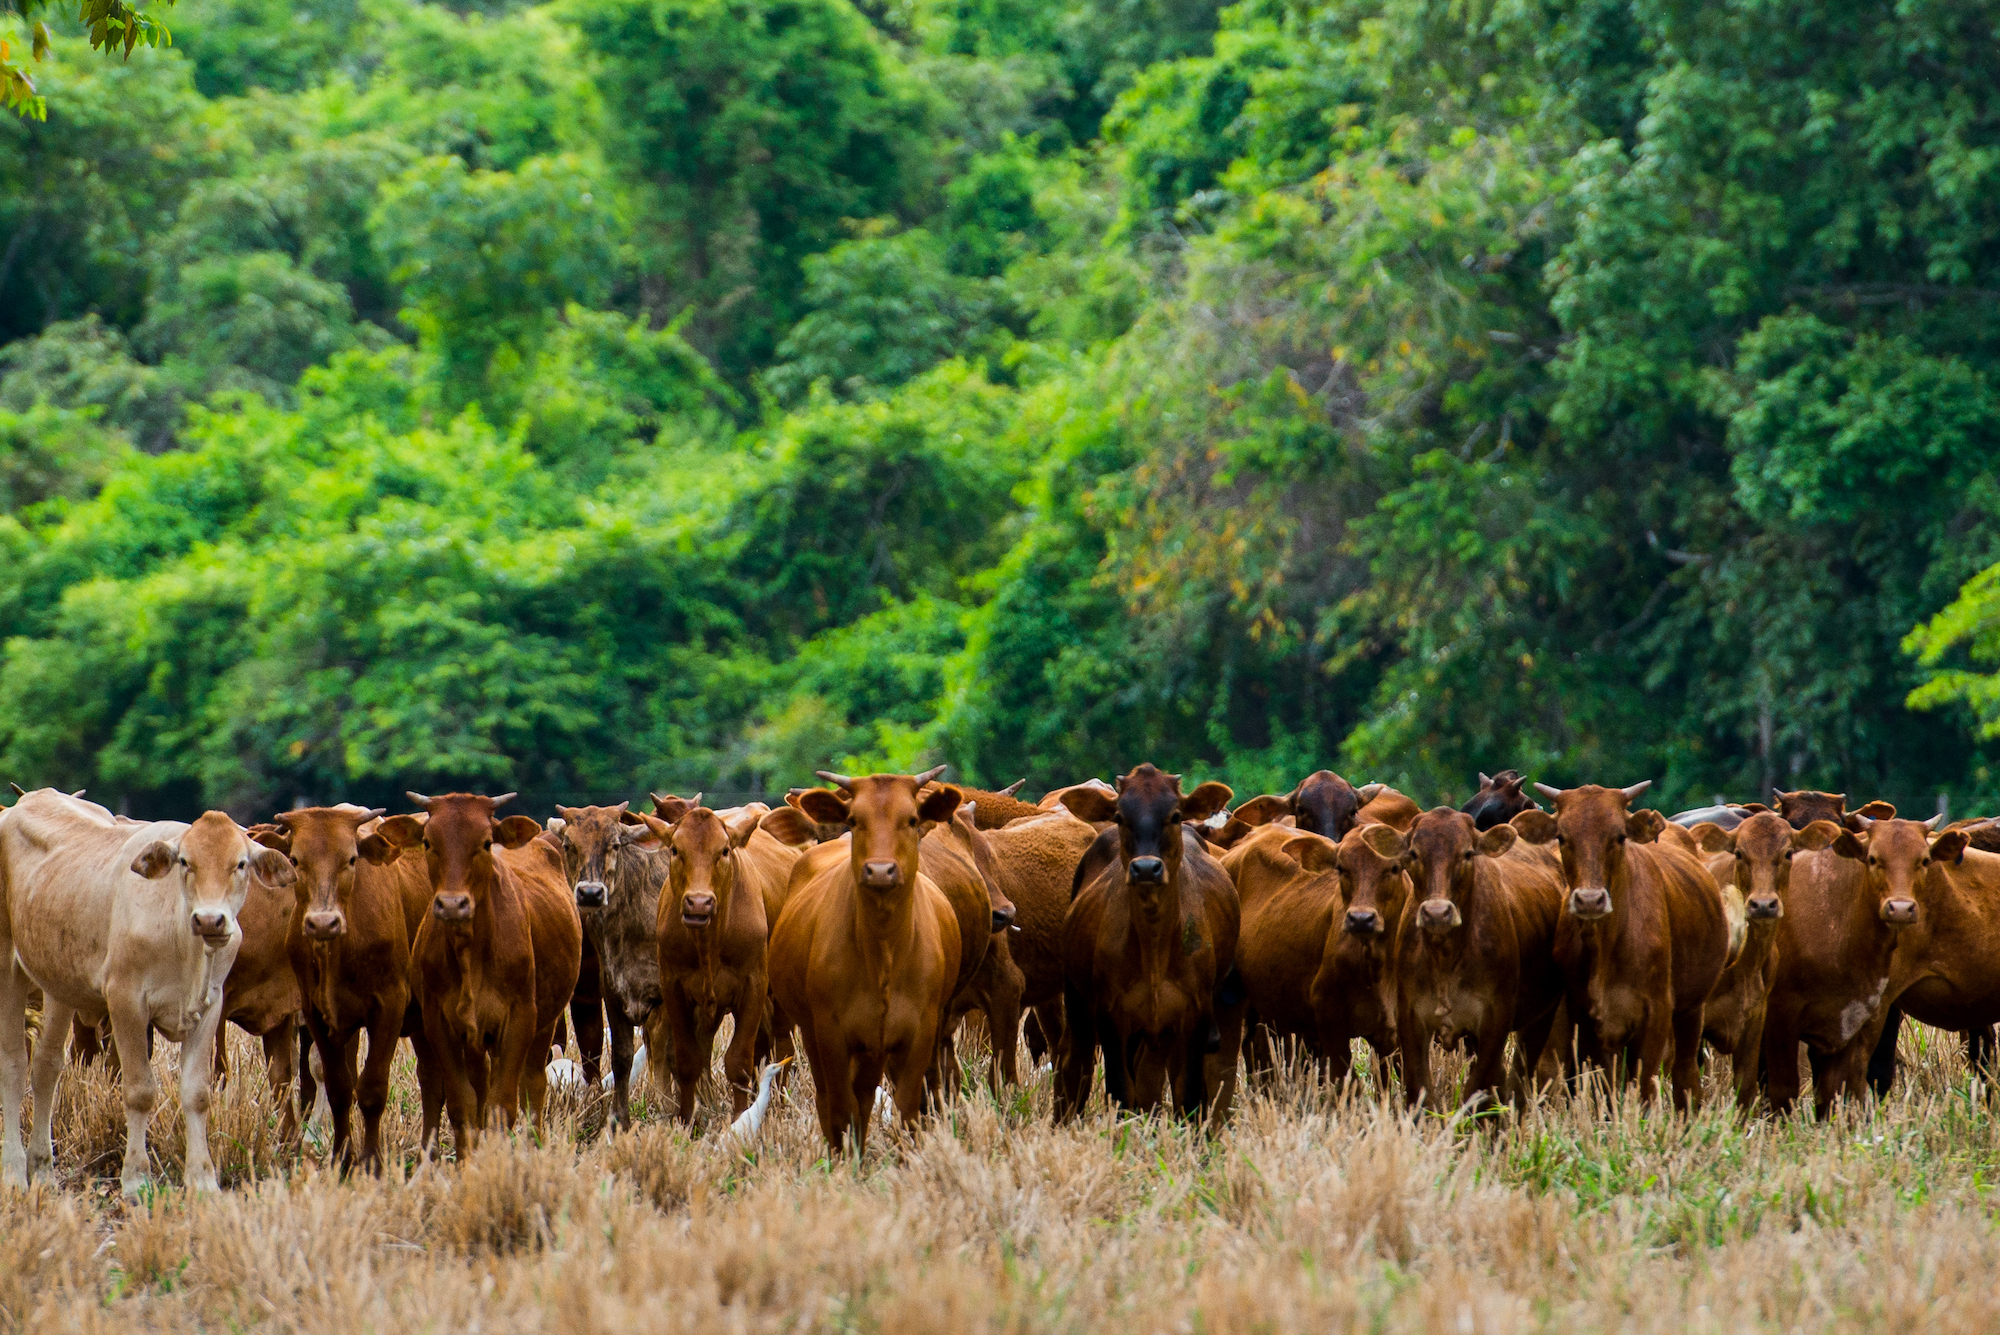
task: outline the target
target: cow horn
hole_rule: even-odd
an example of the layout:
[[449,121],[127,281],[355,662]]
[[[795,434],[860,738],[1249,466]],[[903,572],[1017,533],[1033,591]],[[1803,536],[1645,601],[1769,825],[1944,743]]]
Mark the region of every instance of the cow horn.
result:
[[1025,777],[999,790],[999,795],[1013,797],[1025,785],[1026,781]]
[[87,790],[84,788],[79,788],[68,795],[74,799],[83,797]]
[[28,793],[19,784],[10,782],[9,785],[17,795],[25,797]]
[[406,797],[413,803],[426,810],[434,799],[418,792],[406,790]]
[[705,794],[701,791],[697,791],[688,801],[690,809],[701,806],[703,798]]
[[653,792],[649,790],[649,798],[657,805],[668,799],[672,794],[664,794],[657,792]]
[[1925,828],[1935,833],[1946,821],[1946,814],[1941,812],[1924,822]]
[[1562,794],[1563,790],[1555,788],[1537,781],[1532,785],[1538,793],[1553,800],[1559,798]]
[[387,808],[366,808],[363,814],[363,821],[371,820],[381,818],[387,814]]
[[490,799],[492,807],[497,808],[515,799],[518,794],[514,792],[509,792],[494,797]]
[[1478,785],[1482,788],[1491,786],[1493,782],[1492,778],[1483,772],[1478,772]]
[[1638,797],[1650,788],[1653,782],[1649,779],[1620,790],[1623,794],[1628,803]]
[[941,764],[914,776],[916,783],[920,787],[937,779],[945,773],[949,765]]
[[856,781],[850,777],[832,771],[815,770],[815,776],[827,781],[841,788],[852,792]]

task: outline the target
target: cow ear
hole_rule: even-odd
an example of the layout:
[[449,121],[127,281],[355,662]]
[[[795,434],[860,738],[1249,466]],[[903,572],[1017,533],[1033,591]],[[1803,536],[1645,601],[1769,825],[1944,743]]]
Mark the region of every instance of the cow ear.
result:
[[941,785],[919,802],[918,813],[920,820],[936,822],[949,822],[964,796],[962,790],[950,785]]
[[401,848],[411,848],[422,844],[425,822],[412,815],[398,815],[384,819],[376,832],[380,837]]
[[357,853],[372,865],[388,865],[393,863],[401,856],[402,848],[387,840],[378,831],[361,838],[357,844]]
[[791,847],[810,847],[816,843],[816,832],[813,822],[795,807],[787,806],[775,809],[763,817],[759,827],[782,843]]
[[1390,827],[1378,824],[1372,824],[1360,829],[1361,840],[1380,857],[1389,860],[1399,860],[1405,852],[1406,840],[1402,834]]
[[1733,832],[1724,830],[1713,822],[1702,821],[1694,825],[1689,832],[1702,852],[1713,855],[1731,851],[1735,848],[1735,837]]
[[1364,805],[1372,800],[1387,788],[1386,783],[1372,782],[1363,785],[1356,789],[1357,799]]
[[1762,803],[1756,802],[1741,803],[1739,809],[1752,814],[1770,814],[1772,809]]
[[1061,801],[1076,817],[1093,824],[1100,824],[1114,820],[1117,813],[1117,799],[1114,794],[1095,788],[1076,788],[1063,793]]
[[1950,830],[1940,835],[1929,844],[1930,857],[1933,861],[1950,863],[1956,865],[1962,862],[1963,854],[1968,844],[1968,834],[1963,830]]
[[1834,822],[1822,819],[1811,822],[1802,829],[1794,832],[1792,836],[1792,848],[1801,851],[1816,851],[1828,848],[1836,842],[1843,832],[1842,827]]
[[1880,800],[1872,800],[1857,810],[1849,814],[1859,816],[1871,821],[1893,819],[1896,815],[1896,809],[1893,804]]
[[289,854],[292,842],[292,834],[272,824],[259,824],[249,828],[248,833],[253,842],[267,848]]
[[258,880],[269,887],[280,888],[291,885],[295,879],[295,868],[289,857],[285,853],[274,848],[254,846],[249,855],[250,867]]
[[1513,825],[1504,822],[1491,827],[1480,836],[1477,847],[1478,854],[1489,857],[1501,857],[1511,850],[1521,836]]
[[136,857],[130,867],[133,872],[147,879],[158,879],[172,867],[178,855],[174,846],[164,841],[153,841]]
[[621,819],[622,842],[623,846],[650,852],[659,850],[671,836],[673,825],[661,818],[643,813],[632,813],[628,811],[622,814],[632,818],[629,822]]
[[1333,869],[1336,863],[1337,847],[1332,841],[1312,833],[1302,833],[1286,841],[1281,850],[1286,855],[1308,871],[1322,872]]
[[514,815],[499,821],[494,830],[494,840],[509,849],[518,849],[541,834],[541,825],[532,818],[524,815]]
[[1830,844],[1831,849],[1840,856],[1856,860],[1865,860],[1868,856],[1866,844],[1851,830],[1843,830]]
[[745,846],[759,827],[759,815],[753,812],[746,812],[738,815],[733,821],[725,823],[731,846],[739,849]]
[[1665,818],[1656,810],[1647,809],[1628,813],[1626,820],[1627,838],[1636,843],[1651,843],[1657,839],[1666,825]]
[[1523,841],[1539,845],[1546,844],[1557,838],[1557,821],[1548,813],[1537,809],[1516,814],[1509,822]]
[[693,800],[669,794],[650,794],[654,804],[654,816],[671,823],[677,822],[696,804]]
[[843,824],[849,819],[849,805],[837,793],[828,789],[810,789],[797,795],[797,808],[814,821],[823,824]]
[[1201,783],[1192,793],[1182,796],[1179,806],[1179,812],[1183,820],[1198,823],[1206,820],[1217,812],[1226,808],[1234,793],[1227,785],[1214,781]]
[[1233,818],[1249,826],[1261,826],[1286,815],[1294,814],[1291,796],[1266,794],[1252,799],[1238,807],[1233,813]]
[[1232,818],[1212,834],[1204,833],[1204,837],[1212,845],[1225,850],[1233,847],[1252,831],[1254,827],[1238,819]]

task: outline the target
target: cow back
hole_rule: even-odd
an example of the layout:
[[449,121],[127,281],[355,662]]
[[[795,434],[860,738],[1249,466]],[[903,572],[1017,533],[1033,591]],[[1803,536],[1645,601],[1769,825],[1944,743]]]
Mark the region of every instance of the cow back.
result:
[[954,994],[973,978],[990,947],[993,898],[985,878],[968,852],[959,845],[947,828],[940,826],[926,833],[919,844],[919,865],[923,875],[930,879],[951,905],[961,942],[959,967],[953,989]]
[[525,920],[533,968],[537,1024],[542,1027],[551,1026],[567,1006],[575,990],[581,970],[583,938],[580,916],[557,849],[538,837],[513,850],[494,845],[496,869],[511,884]]
[[1671,943],[1673,1000],[1676,1010],[1708,996],[1729,960],[1729,930],[1722,895],[1715,879],[1696,853],[1676,842],[1661,841],[1628,845],[1627,860],[1633,880],[1635,897],[1646,895],[1645,883],[1649,883],[1663,910],[1662,918],[1641,928],[1637,914],[1631,921],[1636,930],[1664,931],[1663,943]]
[[1069,911],[1071,885],[1080,859],[1096,837],[1095,828],[1060,808],[986,832],[985,837],[1003,893],[1015,904],[1016,917],[1008,945],[1013,960],[1025,976],[1024,999],[1028,1005],[1048,1004],[1060,995],[1062,974],[1061,956],[1063,925]]

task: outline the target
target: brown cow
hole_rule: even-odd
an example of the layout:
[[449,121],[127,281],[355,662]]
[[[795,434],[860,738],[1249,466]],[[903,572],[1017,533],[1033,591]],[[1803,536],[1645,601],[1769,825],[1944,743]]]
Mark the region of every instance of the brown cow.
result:
[[[1892,1002],[1891,988],[1902,933],[1919,922],[1921,902],[1932,897],[1933,825],[1941,823],[1859,818],[1860,830],[1843,830],[1827,849],[1794,858],[1786,913],[1780,924],[1778,973],[1767,1008],[1765,1038],[1767,1095],[1775,1112],[1789,1111],[1801,1088],[1797,1046],[1803,1040],[1814,1054],[1815,1110],[1823,1117],[1840,1095],[1859,1096]],[[1963,834],[1936,835],[1937,858],[1950,861],[1962,850]]]
[[1149,1109],[1171,1096],[1182,1114],[1226,1116],[1237,1064],[1243,1002],[1220,994],[1232,976],[1241,908],[1233,882],[1187,825],[1204,820],[1229,802],[1229,788],[1212,781],[1183,796],[1177,777],[1144,763],[1119,780],[1115,801],[1096,789],[1072,789],[1062,800],[1081,820],[1113,822],[1114,857],[1081,888],[1069,910],[1064,929],[1065,1019],[1069,1034],[1057,1088],[1057,1116],[1079,1116],[1088,1098],[1099,1048],[1104,1050],[1107,1092],[1119,1106]]
[[1546,850],[1519,841],[1515,827],[1503,822],[1480,832],[1474,816],[1440,806],[1422,815],[1394,849],[1418,885],[1400,941],[1397,975],[1398,1032],[1406,1098],[1412,1106],[1439,1106],[1430,1078],[1430,1043],[1471,1039],[1476,1054],[1465,1085],[1463,1107],[1476,1110],[1493,1102],[1503,1083],[1508,1037],[1517,1036],[1517,1063],[1523,1076],[1538,1067],[1566,987],[1555,953],[1565,890],[1560,862]]
[[864,1148],[875,1096],[885,1072],[891,1081],[894,1102],[905,1126],[913,1126],[923,1107],[925,1083],[946,1009],[958,978],[961,950],[958,920],[949,899],[919,870],[921,823],[948,820],[960,801],[957,789],[943,786],[919,801],[919,791],[943,768],[917,776],[882,774],[855,778],[822,772],[840,791],[816,789],[801,795],[800,809],[815,822],[847,825],[853,833],[844,857],[834,861],[822,850],[799,860],[816,869],[808,883],[793,887],[771,934],[768,958],[772,999],[799,1028],[812,1073],[822,1132],[835,1153],[843,1150],[851,1133],[857,1152]]
[[[623,802],[615,806],[557,807],[559,820],[551,823],[589,945],[594,947],[610,1030],[614,1095],[613,1120],[616,1126],[631,1126],[630,1091],[635,1029],[646,1030],[649,1065],[656,1074],[655,1084],[664,1092],[669,1043],[662,1043],[655,1012],[662,999],[658,934],[660,890],[667,877],[669,857],[646,819],[629,811]],[[663,819],[670,824],[689,808],[684,799],[655,797],[656,808],[673,813]]]
[[[254,879],[238,920],[244,937],[223,989],[223,1019],[261,1040],[270,1086],[282,1102],[281,1136],[289,1142],[298,1133],[298,1105],[294,1088],[297,1078],[298,1022],[302,999],[287,950],[287,932],[295,899],[291,889]],[[216,1076],[227,1077],[226,1031],[217,1031],[214,1054]],[[256,841],[260,826],[247,831]],[[304,1092],[308,1107],[314,1095]]]
[[1476,831],[1480,833],[1510,821],[1514,815],[1526,810],[1540,810],[1539,804],[1524,792],[1525,779],[1517,770],[1508,769],[1490,777],[1482,772],[1478,774],[1479,787],[1475,795],[1458,809],[1462,812],[1473,817]]
[[742,810],[727,818],[705,806],[694,806],[670,826],[656,818],[643,817],[653,836],[665,842],[668,853],[666,883],[659,896],[656,925],[658,971],[666,1031],[670,1034],[679,1117],[692,1124],[698,1080],[709,1068],[715,1035],[725,1015],[735,1024],[723,1062],[735,1116],[748,1106],[769,988],[767,896],[787,879],[798,854],[758,828],[763,813]]
[[973,808],[976,827],[981,830],[1001,829],[1015,820],[1037,817],[1045,813],[1043,808],[1020,800],[1016,794],[1025,781],[1021,780],[1005,789],[992,791],[958,785],[966,805]]
[[1242,921],[1235,962],[1248,1003],[1252,1069],[1269,1069],[1272,1037],[1297,1037],[1335,1080],[1350,1074],[1354,1039],[1366,1040],[1376,1053],[1376,1077],[1383,1083],[1396,1045],[1393,966],[1410,885],[1399,864],[1394,834],[1379,825],[1351,829],[1341,842],[1279,826],[1266,826],[1221,859],[1239,891]]
[[[920,867],[945,891],[959,913],[962,941],[984,932],[986,939],[970,972],[961,961],[961,981],[948,1008],[944,1031],[939,1042],[940,1073],[946,1088],[955,1088],[958,1078],[955,1033],[963,1016],[977,1010],[985,1020],[993,1053],[989,1080],[995,1090],[1018,1079],[1017,1062],[1024,976],[1012,959],[1007,938],[1018,911],[1002,887],[1000,869],[987,841],[989,832],[979,824],[977,804],[968,801],[955,811],[951,820],[927,833],[920,846]],[[963,879],[970,872],[969,895],[953,893],[949,881]],[[945,870],[947,862],[965,864],[954,874]],[[981,907],[987,912],[983,921],[976,915]]]
[[1880,801],[1871,801],[1856,811],[1850,812],[1845,809],[1845,794],[1805,790],[1786,792],[1774,789],[1773,796],[1776,811],[1794,830],[1803,829],[1816,820],[1826,820],[1851,830],[1864,828],[1859,822],[1895,818],[1896,810],[1892,804]]
[[1657,839],[1665,823],[1657,812],[1632,812],[1630,802],[1651,785],[1649,780],[1623,790],[1587,785],[1565,791],[1536,783],[1535,787],[1554,802],[1555,812],[1523,812],[1511,821],[1521,837],[1539,845],[1558,839],[1567,895],[1554,951],[1565,978],[1568,1010],[1582,1056],[1608,1069],[1620,1054],[1629,1056],[1628,1077],[1635,1065],[1642,1101],[1652,1101],[1660,1066],[1670,1059],[1676,1105],[1691,1110],[1700,1100],[1699,1049],[1705,1002],[1727,961],[1728,933],[1719,888],[1692,850]]
[[993,861],[992,877],[1016,912],[1011,930],[1003,934],[1009,963],[1021,973],[1021,1005],[1031,1013],[1025,1037],[1037,1061],[1059,1049],[1064,1031],[1062,1021],[1063,974],[1062,955],[1063,926],[1070,908],[1072,881],[1079,862],[1098,834],[1092,825],[1060,808],[983,833],[983,842]]
[[[1244,803],[1232,813],[1232,820],[1254,828],[1289,817],[1298,828],[1339,843],[1353,826],[1360,809],[1386,789],[1384,784],[1370,783],[1357,790],[1347,780],[1329,770],[1321,770],[1310,774],[1285,795],[1266,794]],[[1231,847],[1240,839],[1225,825],[1223,837]]]
[[1731,1056],[1738,1106],[1748,1109],[1757,1100],[1766,1018],[1781,959],[1780,943],[1795,854],[1827,848],[1839,835],[1842,827],[1820,819],[1797,831],[1774,811],[1751,813],[1730,831],[1705,821],[1690,831],[1707,855],[1707,868],[1725,893],[1725,906],[1733,931],[1742,935],[1704,1010],[1704,1038],[1713,1048]]
[[1375,824],[1385,825],[1400,833],[1407,832],[1422,813],[1422,808],[1410,797],[1385,785],[1369,784],[1361,790],[1379,789],[1374,796],[1368,798],[1356,814],[1356,825]]
[[[1970,832],[1947,830],[1931,841],[1930,867],[1917,922],[1900,932],[1888,994],[1894,998],[1892,1012],[1941,1029],[1965,1034],[1970,1065],[1990,1082],[1993,1062],[1993,1027],[2000,1018],[2000,856],[1969,847]],[[1874,1081],[1875,1061],[1871,1060],[1871,1085]]]
[[[294,810],[280,815],[260,841],[287,853],[295,866],[294,903],[286,938],[287,956],[302,997],[305,1027],[320,1055],[333,1126],[332,1158],[345,1169],[355,1163],[349,1110],[358,1101],[363,1121],[362,1167],[379,1173],[381,1165],[380,1123],[388,1097],[392,1062],[399,1037],[410,1036],[419,1055],[418,1070],[429,1103],[437,1100],[436,1076],[422,1032],[421,1010],[412,1004],[409,966],[411,937],[404,914],[409,900],[429,900],[428,875],[421,859],[409,856],[371,827],[382,811],[343,806]],[[368,1056],[357,1077],[360,1035],[367,1034]]]
[[[422,845],[433,899],[412,948],[412,977],[459,1155],[465,1156],[494,1115],[511,1131],[524,1096],[539,1127],[546,1097],[546,1054],[578,980],[583,930],[556,848],[540,840],[541,826],[528,816],[495,817],[495,808],[512,799],[459,793],[433,797],[409,793],[427,817],[397,816],[384,821],[378,833],[405,850]],[[426,1098],[424,1143],[436,1143],[438,1111]]]

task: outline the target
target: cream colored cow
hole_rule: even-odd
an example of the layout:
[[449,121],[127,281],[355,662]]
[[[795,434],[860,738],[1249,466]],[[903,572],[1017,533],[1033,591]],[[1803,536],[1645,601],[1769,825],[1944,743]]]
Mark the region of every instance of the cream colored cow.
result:
[[[213,1190],[218,1183],[207,1145],[206,1114],[224,982],[243,938],[238,919],[254,876],[272,886],[290,883],[292,866],[282,853],[256,845],[226,813],[210,811],[193,823],[133,821],[51,788],[27,793],[0,821],[0,1037],[0,1183],[19,1186],[51,1166],[54,1095],[65,1036],[76,1014],[90,1023],[109,1015],[119,1052],[128,1131],[121,1185],[132,1196],[146,1183],[149,1164],[146,1129],[158,1098],[158,1083],[146,1058],[148,1025],[182,1046],[180,1080],[187,1135],[185,1180],[191,1188]],[[19,1135],[23,1088],[28,1066],[24,1015],[30,990],[38,985],[44,993],[43,1035],[33,1063],[34,1125],[25,1157]]]

